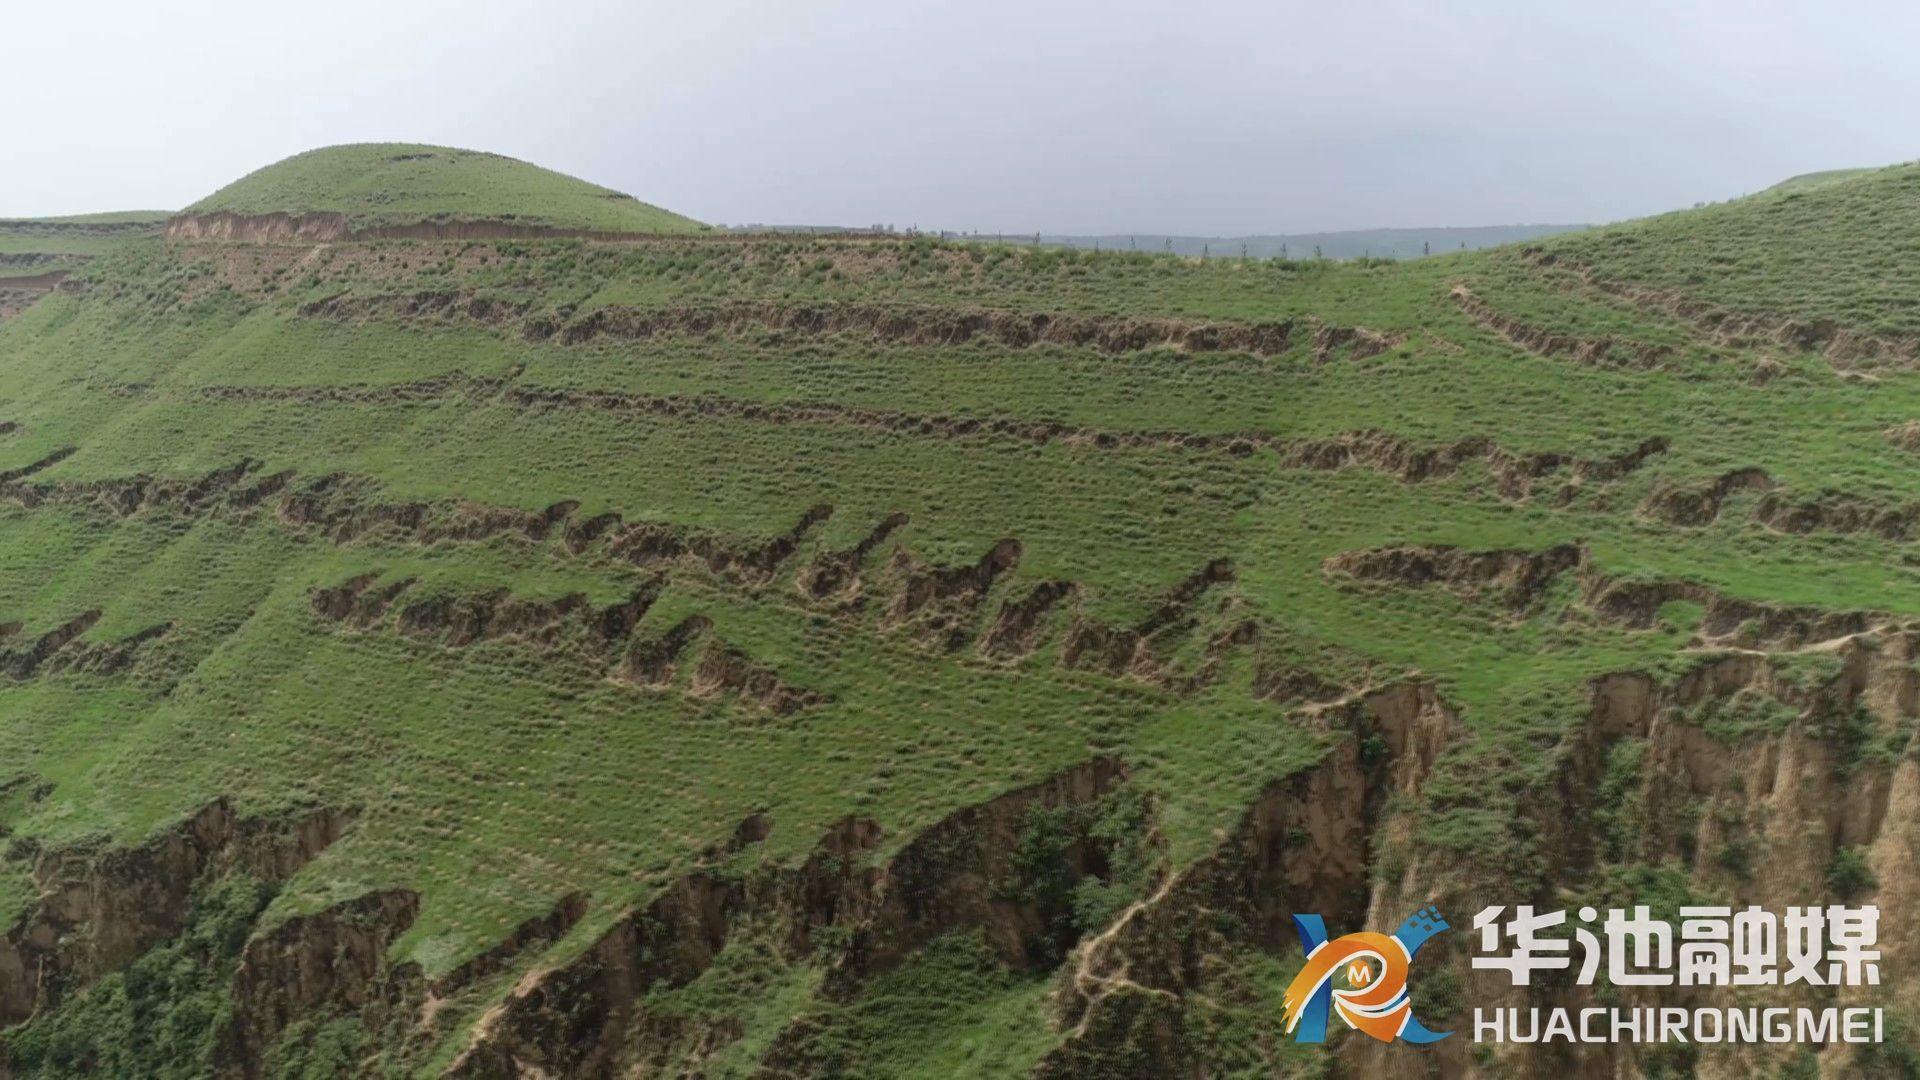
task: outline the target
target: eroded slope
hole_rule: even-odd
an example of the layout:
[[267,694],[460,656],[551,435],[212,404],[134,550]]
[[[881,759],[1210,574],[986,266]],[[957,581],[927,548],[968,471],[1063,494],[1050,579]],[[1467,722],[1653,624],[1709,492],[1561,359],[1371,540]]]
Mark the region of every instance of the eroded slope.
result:
[[[588,1075],[1268,1074],[1327,1065],[1277,1029],[1297,910],[1350,929],[1391,925],[1414,908],[1660,894],[1769,903],[1833,885],[1901,912],[1914,878],[1911,501],[1920,376],[1801,335],[1749,334],[1621,285],[1631,268],[1569,267],[1573,245],[1624,243],[1605,230],[1548,247],[1384,266],[1187,261],[879,240],[459,240],[125,243],[0,324],[0,761],[6,1048],[17,1074],[177,1067],[189,1073]],[[1456,943],[1427,956],[1422,1018],[1437,1028],[1511,992],[1472,977]],[[1483,1060],[1456,1039],[1431,1059],[1443,1074],[1518,1075],[1561,1064],[1515,1053]],[[159,1010],[174,1036],[106,1045],[96,1033]],[[1401,1069],[1369,1047],[1336,1046],[1344,1066]],[[1593,1073],[1649,1067],[1624,1047]],[[1910,921],[1883,931],[1891,957],[1915,934]],[[188,956],[206,978],[152,978]]]

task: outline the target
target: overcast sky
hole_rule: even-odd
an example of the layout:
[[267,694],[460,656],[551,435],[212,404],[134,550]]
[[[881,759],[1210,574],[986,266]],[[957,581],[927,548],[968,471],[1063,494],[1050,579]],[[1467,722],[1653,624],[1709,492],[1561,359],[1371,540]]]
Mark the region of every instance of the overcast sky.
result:
[[984,231],[1250,233],[1346,228],[1614,220],[1750,191],[1797,172],[1920,158],[1920,91],[1913,76],[1920,4],[1503,0],[1056,2],[1052,0],[680,0],[670,3],[479,0],[331,0],[327,2],[9,3],[4,19],[8,107],[0,144],[0,216],[179,207],[256,167],[312,146],[355,141],[418,141],[494,150],[584,177],[707,221],[915,225]]

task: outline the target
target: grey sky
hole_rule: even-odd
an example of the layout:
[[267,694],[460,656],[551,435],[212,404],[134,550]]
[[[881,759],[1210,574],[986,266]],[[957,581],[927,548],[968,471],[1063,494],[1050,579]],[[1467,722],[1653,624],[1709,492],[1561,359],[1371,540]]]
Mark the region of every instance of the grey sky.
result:
[[9,4],[4,55],[10,106],[0,144],[0,216],[179,206],[262,164],[313,146],[352,141],[422,141],[496,150],[603,183],[710,222],[872,223],[1002,231],[1249,233],[1374,226],[1609,220],[1751,191],[1795,172],[1920,158],[1920,95],[1911,75],[1920,6],[1898,3],[1560,3],[1553,0],[1294,2],[680,0],[671,4],[515,0],[135,3]]

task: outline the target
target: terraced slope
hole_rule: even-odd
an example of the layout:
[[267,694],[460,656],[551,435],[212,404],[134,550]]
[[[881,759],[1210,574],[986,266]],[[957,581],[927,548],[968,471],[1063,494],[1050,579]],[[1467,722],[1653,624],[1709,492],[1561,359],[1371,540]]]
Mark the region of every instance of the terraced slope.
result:
[[1910,256],[1920,235],[1920,167],[1906,165],[1871,171],[1809,187],[1782,187],[1735,202],[1654,218],[1629,228],[1595,231],[1548,245],[1544,250],[1563,256],[1566,269],[1593,279],[1590,284],[1652,315],[1683,321],[1696,334],[1717,342],[1826,352],[1837,359],[1912,361],[1920,335],[1920,270]]
[[169,235],[234,239],[343,239],[349,237],[469,238],[561,233],[612,238],[630,234],[695,233],[708,227],[612,190],[501,155],[453,148],[411,144],[379,143],[328,147],[296,155],[247,175],[187,208],[169,227]]
[[[1320,911],[1334,928],[1388,927],[1429,901],[1463,922],[1485,903],[1877,901],[1897,1041],[1864,1053],[1698,1047],[1701,1068],[1887,1070],[1911,1066],[1920,763],[1913,757],[1919,387],[1882,274],[1843,268],[1913,213],[1920,170],[1898,168],[1805,191],[1508,249],[1387,266],[1209,261],[852,239],[125,241],[0,326],[0,828],[0,1022],[13,1075],[297,1075],[1258,1076],[1361,1069],[1525,1076],[1567,1065],[1520,1048],[1293,1046],[1280,1029],[1279,993],[1299,961],[1289,915]],[[1520,993],[1470,970],[1457,932],[1422,952],[1417,1011],[1436,1030]],[[1622,1045],[1581,1058],[1595,1075],[1675,1066]],[[1775,332],[1813,318],[1833,334]]]
[[97,253],[111,249],[127,238],[158,232],[168,214],[139,211],[54,218],[0,220],[0,320],[21,309],[61,283],[69,273]]

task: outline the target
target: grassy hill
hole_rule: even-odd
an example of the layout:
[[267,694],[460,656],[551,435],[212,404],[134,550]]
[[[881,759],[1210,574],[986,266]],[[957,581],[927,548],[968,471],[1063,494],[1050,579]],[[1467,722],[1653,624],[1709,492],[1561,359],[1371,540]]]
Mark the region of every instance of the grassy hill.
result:
[[1765,191],[1785,193],[1823,185],[1834,181],[1852,179],[1874,171],[1867,168],[1852,168],[1819,171],[1796,175],[1769,187]]
[[[1279,998],[1300,959],[1291,914],[1382,932],[1432,902],[1454,923],[1418,960],[1414,1003],[1430,1029],[1460,1028],[1475,1007],[1587,1000],[1469,968],[1467,920],[1486,904],[1878,902],[1891,1022],[1913,1024],[1920,761],[1914,758],[1920,376],[1906,279],[1920,168],[1902,167],[1804,190],[1509,247],[1387,265],[1191,259],[887,239],[484,240],[283,246],[122,240],[0,326],[0,908],[0,1026],[12,1075],[605,1075],[646,1069],[714,1076],[1265,1076],[1430,1068],[1443,1075],[1538,1075],[1538,1047],[1293,1045],[1282,1028]],[[530,205],[342,181],[401,154],[368,147],[274,166],[196,207],[457,215]],[[1898,1070],[1914,1053],[1904,1034],[1883,1048],[1697,1048],[1703,1068]],[[1673,1063],[1623,1044],[1582,1059],[1631,1075]]]
[[186,215],[225,213],[244,215],[339,213],[356,229],[413,224],[425,221],[499,221],[546,228],[621,233],[685,233],[702,231],[706,226],[620,193],[498,154],[414,144],[381,143],[334,146],[298,154],[252,173],[186,208]]

